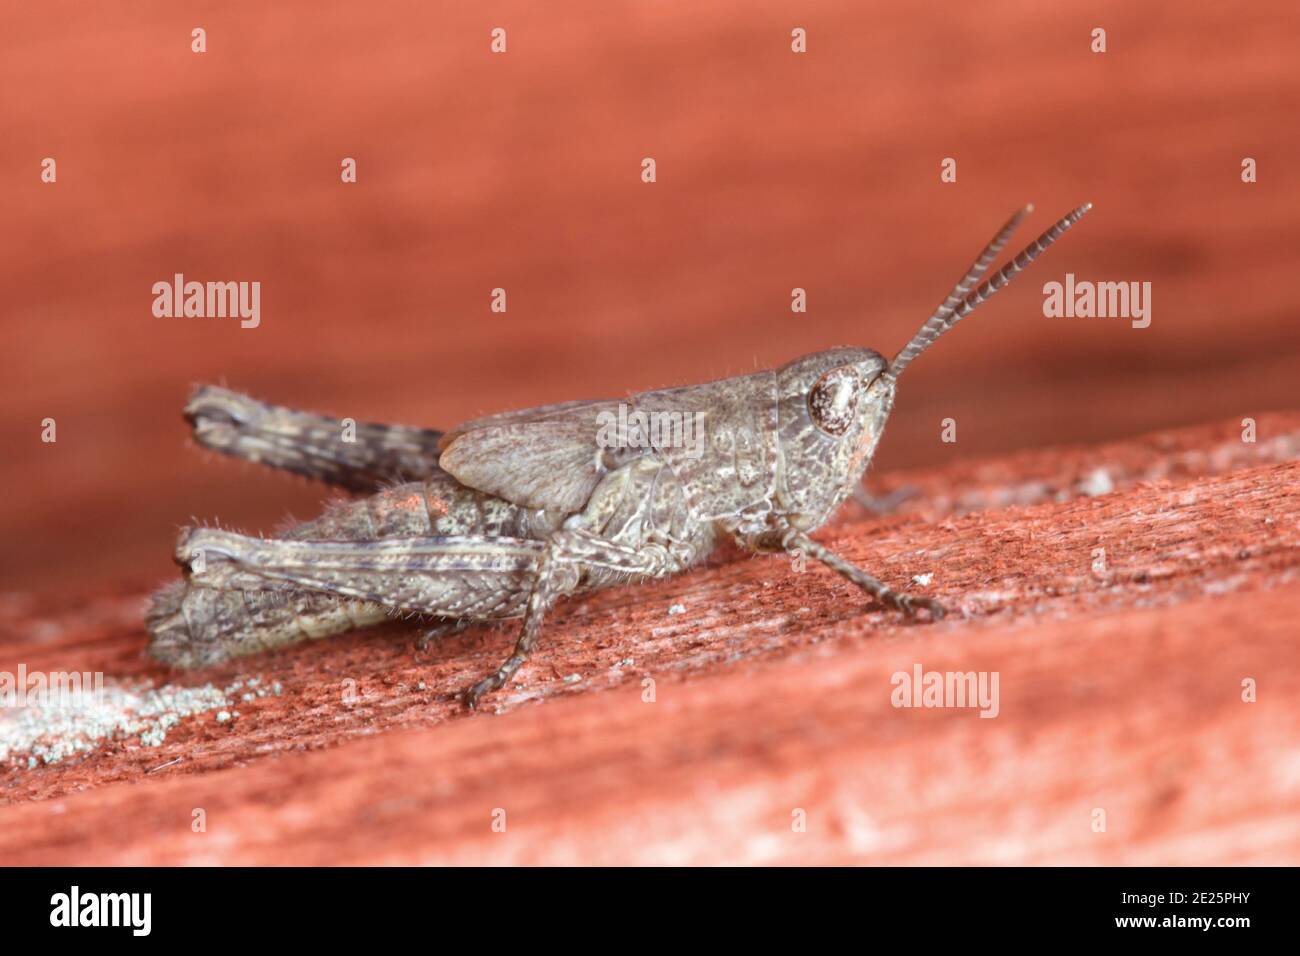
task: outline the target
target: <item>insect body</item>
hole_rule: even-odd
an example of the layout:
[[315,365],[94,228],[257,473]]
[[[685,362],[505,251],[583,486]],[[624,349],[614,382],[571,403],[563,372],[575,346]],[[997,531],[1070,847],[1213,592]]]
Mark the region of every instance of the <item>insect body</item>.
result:
[[[918,608],[939,619],[944,609],[931,599],[900,594],[808,537],[859,484],[892,409],[898,375],[936,338],[1006,284],[1088,211],[1088,204],[1065,216],[988,280],[977,284],[1030,207],[1019,212],[999,231],[951,293],[892,362],[870,349],[840,348],[801,357],[777,369],[700,385],[642,393],[620,401],[580,401],[501,414],[470,421],[447,433],[398,426],[358,425],[350,437],[345,423],[259,403],[226,389],[200,388],[186,410],[201,445],[371,494],[345,503],[273,540],[210,529],[186,531],[176,553],[188,578],[157,594],[148,616],[153,655],[178,666],[198,666],[383,620],[393,612],[414,612],[456,627],[461,622],[524,617],[515,652],[494,672],[464,692],[469,706],[510,679],[533,650],[545,615],[560,596],[678,573],[704,561],[722,537],[753,551],[801,551],[845,576],[878,600],[913,615]],[[702,442],[680,442],[681,430],[650,428],[659,421],[702,423]],[[608,424],[624,423],[617,440],[610,442]]]

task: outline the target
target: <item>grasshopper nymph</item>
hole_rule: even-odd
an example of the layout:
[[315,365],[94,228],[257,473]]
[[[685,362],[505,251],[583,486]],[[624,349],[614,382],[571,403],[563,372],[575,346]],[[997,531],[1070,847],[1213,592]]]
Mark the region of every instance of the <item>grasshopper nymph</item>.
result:
[[[515,652],[497,670],[463,692],[467,705],[507,683],[530,655],[546,614],[559,597],[674,574],[701,563],[724,537],[752,551],[802,551],[910,617],[920,608],[937,620],[944,609],[932,599],[901,594],[809,538],[857,487],[882,435],[901,372],[936,339],[1009,282],[1088,211],[1090,203],[1063,217],[990,278],[975,287],[1031,206],[1020,211],[996,234],[952,292],[890,363],[870,348],[838,348],[798,358],[782,367],[706,384],[636,394],[625,400],[578,401],[488,416],[445,431],[343,422],[264,404],[225,389],[201,387],[185,409],[198,442],[206,447],[366,493],[270,540],[211,529],[184,531],[175,554],[188,579],[158,592],[147,616],[153,656],[178,666],[196,667],[381,621],[398,612],[432,617],[443,630],[474,621],[523,617]],[[704,441],[693,448],[672,440],[673,430],[657,428],[614,443],[597,437],[619,412],[637,430],[657,418],[702,421]]]

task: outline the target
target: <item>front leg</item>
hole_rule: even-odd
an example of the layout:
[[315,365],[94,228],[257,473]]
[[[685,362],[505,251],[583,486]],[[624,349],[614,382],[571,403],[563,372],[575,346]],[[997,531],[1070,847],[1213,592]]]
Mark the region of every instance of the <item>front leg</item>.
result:
[[909,618],[914,617],[918,607],[926,609],[932,620],[942,619],[945,613],[944,608],[935,600],[925,597],[914,597],[893,591],[882,582],[831,551],[801,532],[789,528],[781,538],[782,548],[787,552],[798,550],[814,558],[846,578],[880,601],[904,612]]

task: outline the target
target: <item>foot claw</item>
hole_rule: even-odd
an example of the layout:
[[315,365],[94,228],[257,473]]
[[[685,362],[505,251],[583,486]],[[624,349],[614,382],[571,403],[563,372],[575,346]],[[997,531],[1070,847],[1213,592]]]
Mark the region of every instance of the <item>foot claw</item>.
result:
[[416,652],[424,652],[435,639],[459,633],[465,630],[471,623],[467,620],[457,620],[437,624],[425,628],[417,639],[415,645]]
[[506,685],[526,660],[526,655],[516,654],[510,658],[495,672],[466,690],[463,695],[466,705],[471,709],[475,709],[479,699],[485,694]]
[[903,595],[895,595],[895,604],[905,615],[910,620],[915,619],[917,608],[922,608],[928,611],[931,621],[942,620],[946,612],[943,606],[933,599],[926,597]]
[[505,681],[499,671],[481,680],[464,691],[462,697],[465,704],[470,710],[475,710],[481,697],[486,694],[499,688],[504,685]]

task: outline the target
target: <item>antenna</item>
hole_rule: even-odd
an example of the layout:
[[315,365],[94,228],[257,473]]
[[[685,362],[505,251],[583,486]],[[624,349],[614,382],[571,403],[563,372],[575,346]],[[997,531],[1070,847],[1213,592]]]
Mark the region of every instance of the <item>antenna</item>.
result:
[[972,292],[971,287],[987,269],[1021,221],[1034,209],[1031,203],[1014,215],[991,240],[966,274],[944,301],[892,361],[888,374],[895,378],[919,355],[950,328],[1007,284],[1048,248],[1092,208],[1092,203],[1085,203],[1061,219],[1026,247],[1006,265]]

